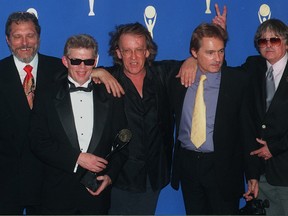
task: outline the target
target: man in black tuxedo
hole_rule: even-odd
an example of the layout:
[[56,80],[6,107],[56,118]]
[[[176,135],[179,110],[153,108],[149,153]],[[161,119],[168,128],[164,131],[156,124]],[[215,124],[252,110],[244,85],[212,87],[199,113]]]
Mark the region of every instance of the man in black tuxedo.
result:
[[[42,89],[46,89],[47,85],[55,80],[68,75],[62,72],[66,69],[60,59],[44,55],[38,53],[40,41],[41,28],[35,15],[27,12],[15,12],[8,17],[5,30],[7,43],[11,51],[12,55],[0,61],[0,83],[1,87],[0,92],[2,103],[0,107],[0,172],[4,177],[0,179],[1,190],[0,201],[0,214],[22,214],[25,208],[27,214],[39,214],[39,210],[42,173],[41,164],[31,152],[29,146],[28,134],[30,122],[32,106],[30,107],[22,85],[27,75],[23,68],[27,65],[32,66],[32,73],[34,80],[33,86],[34,90],[34,101],[37,100],[38,92]],[[117,94],[113,86],[117,86],[117,82],[116,85],[107,86],[108,91],[112,90],[114,95]]]
[[[245,133],[245,141],[247,145],[247,155],[251,153],[250,162],[247,166],[249,167],[249,174],[252,178],[248,183],[248,191],[245,195],[247,201],[251,199],[250,193],[254,193],[254,196],[263,199],[268,199],[270,202],[270,207],[266,209],[267,215],[288,215],[288,142],[287,138],[288,124],[288,57],[287,53],[288,45],[288,29],[286,24],[279,20],[275,19],[271,19],[262,23],[257,30],[254,38],[255,46],[261,55],[248,57],[246,63],[242,66],[252,77],[248,92],[247,101],[250,111],[250,116],[246,119],[251,119],[251,121],[246,121],[248,130]],[[269,87],[272,80],[272,95]],[[272,79],[268,79],[271,68]]]
[[10,15],[6,24],[6,37],[7,43],[12,53],[12,55],[0,61],[0,83],[1,87],[0,94],[1,98],[0,115],[0,170],[1,174],[0,183],[1,187],[0,202],[0,214],[22,214],[26,207],[26,214],[39,214],[39,197],[40,197],[42,173],[41,164],[32,153],[29,148],[29,141],[28,136],[31,114],[32,113],[22,86],[26,73],[23,68],[28,64],[33,67],[32,74],[34,77],[35,98],[37,98],[38,91],[45,88],[46,84],[51,82],[61,76],[64,67],[60,59],[40,54],[38,52],[40,40],[40,33],[41,29],[37,19],[34,15],[26,12],[17,12]]
[[[247,74],[222,65],[224,60],[225,46],[227,38],[226,32],[220,27],[214,24],[201,24],[194,31],[191,38],[190,47],[191,54],[197,59],[198,71],[197,69],[195,83],[186,89],[177,79],[172,80],[170,84],[171,90],[171,101],[172,107],[175,113],[176,127],[176,142],[174,152],[174,160],[172,172],[172,180],[171,184],[173,188],[178,189],[180,181],[185,205],[186,213],[195,215],[220,214],[237,214],[240,199],[244,191],[244,177],[243,179],[244,167],[243,147],[239,135],[241,132],[241,107],[244,96],[244,92],[248,79]],[[196,135],[203,134],[202,140],[196,140],[197,136],[191,135],[195,129],[199,129],[201,125],[196,126],[191,122],[197,118],[195,103],[198,87],[203,85],[199,83],[204,83],[204,93],[198,94],[204,96],[205,109],[202,104],[200,111],[204,111],[202,131],[195,131]]]
[[[104,85],[95,85],[92,81],[90,75],[97,62],[98,52],[98,47],[96,42],[90,35],[77,35],[69,38],[66,43],[62,60],[63,64],[68,68],[68,77],[61,79],[44,91],[41,91],[41,97],[39,97],[35,104],[31,128],[31,136],[32,150],[40,160],[44,162],[45,166],[43,187],[42,192],[42,213],[47,214],[107,214],[110,202],[110,189],[104,189],[108,186],[115,180],[120,169],[127,158],[127,150],[118,152],[109,162],[104,158],[111,150],[114,139],[118,131],[126,127],[126,120],[124,112],[123,100],[118,98],[114,98],[106,92]],[[88,189],[79,182],[86,170],[93,172],[99,173],[97,179],[102,181],[101,186],[94,192]]]

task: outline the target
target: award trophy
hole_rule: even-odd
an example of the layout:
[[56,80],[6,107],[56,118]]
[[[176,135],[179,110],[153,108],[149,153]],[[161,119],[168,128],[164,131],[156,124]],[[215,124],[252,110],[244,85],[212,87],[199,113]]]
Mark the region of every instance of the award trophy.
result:
[[153,29],[155,25],[156,21],[157,15],[155,8],[152,6],[147,6],[144,13],[144,20],[147,28],[150,33],[152,38],[153,38]]
[[32,8],[28,8],[30,9],[27,9],[27,13],[28,12],[35,15],[38,20],[38,14],[36,10],[37,9]]
[[211,14],[210,5],[211,0],[206,0],[206,9],[205,14]]
[[[126,146],[130,141],[132,137],[132,134],[130,130],[128,129],[123,129],[119,131],[119,132],[116,136],[113,143],[111,152],[107,155],[106,155],[105,159],[108,160],[116,153],[118,152]],[[97,173],[89,171],[86,171],[82,177],[80,181],[86,188],[88,188],[94,192],[96,191],[101,184],[101,181],[98,181],[97,178]]]
[[270,19],[271,15],[270,7],[266,4],[262,4],[259,9],[258,13],[258,17],[261,24],[262,23],[267,20]]
[[94,6],[94,0],[89,0],[89,5],[90,11],[88,15],[89,16],[95,16],[95,14],[93,10]]

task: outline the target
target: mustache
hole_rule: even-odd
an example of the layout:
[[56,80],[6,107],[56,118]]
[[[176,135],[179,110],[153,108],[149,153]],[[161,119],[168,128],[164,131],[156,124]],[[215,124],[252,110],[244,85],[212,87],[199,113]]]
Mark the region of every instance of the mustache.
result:
[[33,49],[33,47],[29,46],[22,46],[15,49],[17,50],[26,49],[26,50],[31,49]]
[[273,51],[276,50],[272,47],[267,47],[266,46],[265,51]]

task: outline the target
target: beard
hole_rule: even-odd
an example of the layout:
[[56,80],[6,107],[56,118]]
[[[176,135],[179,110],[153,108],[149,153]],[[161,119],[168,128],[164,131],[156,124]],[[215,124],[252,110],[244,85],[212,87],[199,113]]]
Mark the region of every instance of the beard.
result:
[[[39,49],[39,45],[35,46],[37,47],[29,47],[27,46],[14,49],[14,50],[9,47],[12,54],[20,61],[24,63],[30,63],[34,58],[37,53],[38,53]],[[33,49],[33,51],[31,55],[26,57],[22,57],[18,54],[17,50],[21,50],[22,49]]]

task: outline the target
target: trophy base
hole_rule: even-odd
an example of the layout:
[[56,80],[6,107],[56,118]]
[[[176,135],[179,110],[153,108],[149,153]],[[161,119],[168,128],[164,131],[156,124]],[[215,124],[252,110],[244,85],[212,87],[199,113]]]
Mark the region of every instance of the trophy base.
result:
[[205,12],[205,14],[211,14],[211,10],[209,9],[208,8]]
[[89,12],[88,16],[95,16],[95,14],[92,10],[91,12]]
[[94,192],[96,192],[96,191],[99,187],[100,186],[102,181],[98,181],[97,178],[97,174],[90,171],[87,171],[83,176],[80,181],[80,183],[84,185],[87,188]]

